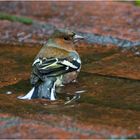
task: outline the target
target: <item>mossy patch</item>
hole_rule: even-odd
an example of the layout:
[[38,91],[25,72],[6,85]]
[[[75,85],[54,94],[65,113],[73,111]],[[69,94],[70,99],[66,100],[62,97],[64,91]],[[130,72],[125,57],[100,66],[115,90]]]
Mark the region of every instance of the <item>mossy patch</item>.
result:
[[140,6],[140,0],[136,0],[134,1],[136,6]]
[[29,25],[33,23],[33,20],[31,19],[30,18],[17,16],[6,13],[0,12],[0,20],[8,20],[14,22],[14,21],[18,22]]

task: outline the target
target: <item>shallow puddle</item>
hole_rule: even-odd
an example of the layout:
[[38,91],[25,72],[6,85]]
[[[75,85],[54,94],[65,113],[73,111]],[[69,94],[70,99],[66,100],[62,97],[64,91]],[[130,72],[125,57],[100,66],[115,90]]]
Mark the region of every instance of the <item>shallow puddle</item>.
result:
[[[118,58],[118,53],[121,57],[125,54],[121,54],[121,52],[112,49],[107,51],[100,50],[100,52],[96,53],[96,49],[92,49],[89,51],[89,55],[81,51],[81,54],[83,62],[83,68],[78,78],[78,82],[76,83],[69,84],[64,87],[57,89],[57,94],[58,100],[51,102],[47,100],[43,99],[36,99],[29,101],[18,100],[16,96],[22,95],[28,92],[31,87],[29,81],[29,77],[31,69],[31,65],[34,57],[40,48],[26,47],[7,47],[3,48],[0,48],[0,57],[3,62],[1,62],[2,67],[0,71],[1,73],[0,108],[0,113],[10,113],[17,116],[28,118],[30,118],[30,114],[35,116],[39,114],[45,115],[49,114],[53,114],[58,116],[65,115],[71,117],[73,120],[81,122],[84,124],[96,124],[115,127],[120,127],[129,130],[134,130],[138,131],[140,128],[140,89],[140,81],[126,76],[122,77],[113,76],[102,72],[102,74],[94,72],[94,65],[89,65],[94,63],[99,66],[101,61],[102,64],[104,59],[112,57],[113,59]],[[133,64],[135,68],[135,61],[137,61],[135,57],[131,56],[131,62],[134,58]],[[76,99],[69,102],[73,97]],[[109,58],[109,63],[111,66],[111,61]],[[112,61],[112,65],[113,65],[115,61]],[[132,74],[135,75],[135,74],[132,70]],[[93,71],[90,71],[92,67]],[[119,62],[124,60],[120,60]],[[39,120],[41,121],[41,117]]]

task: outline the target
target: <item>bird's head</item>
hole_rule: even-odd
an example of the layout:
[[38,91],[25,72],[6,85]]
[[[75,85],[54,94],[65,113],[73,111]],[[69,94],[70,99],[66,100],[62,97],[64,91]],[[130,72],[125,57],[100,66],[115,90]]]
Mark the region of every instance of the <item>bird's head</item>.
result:
[[63,42],[68,43],[74,43],[85,38],[81,37],[83,36],[78,35],[74,32],[67,29],[56,29],[52,35],[51,38],[56,39],[61,39]]

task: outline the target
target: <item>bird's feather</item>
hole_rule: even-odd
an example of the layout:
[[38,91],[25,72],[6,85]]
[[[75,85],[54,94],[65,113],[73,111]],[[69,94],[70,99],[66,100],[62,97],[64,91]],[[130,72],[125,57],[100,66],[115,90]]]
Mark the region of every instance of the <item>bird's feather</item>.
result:
[[34,67],[36,67],[41,74],[44,74],[48,76],[58,76],[62,74],[78,70],[80,68],[80,64],[77,60],[73,59],[65,58],[55,58],[45,59],[44,57],[43,61],[41,57],[40,59],[38,58],[40,61],[40,62],[35,60],[36,62],[35,64],[34,62]]
[[18,99],[23,99],[24,100],[25,99],[30,100],[32,98],[35,88],[34,86],[25,96],[19,96]]

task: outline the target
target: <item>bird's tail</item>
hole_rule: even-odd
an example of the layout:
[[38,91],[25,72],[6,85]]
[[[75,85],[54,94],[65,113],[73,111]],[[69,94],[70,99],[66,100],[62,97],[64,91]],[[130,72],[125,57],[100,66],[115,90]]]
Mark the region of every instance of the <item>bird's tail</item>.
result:
[[39,98],[45,98],[51,100],[56,100],[55,95],[56,97],[55,85],[56,79],[54,78],[49,78],[41,84],[39,86],[38,90],[38,94]]
[[35,98],[38,98],[38,87],[34,87],[24,96],[20,96],[16,97],[19,99],[28,100]]
[[34,87],[24,96],[19,96],[18,99],[28,100],[36,98],[46,98],[50,100],[56,100],[55,95],[56,97],[55,90],[55,85],[56,79],[54,78],[48,78],[47,80],[43,82],[39,85]]

